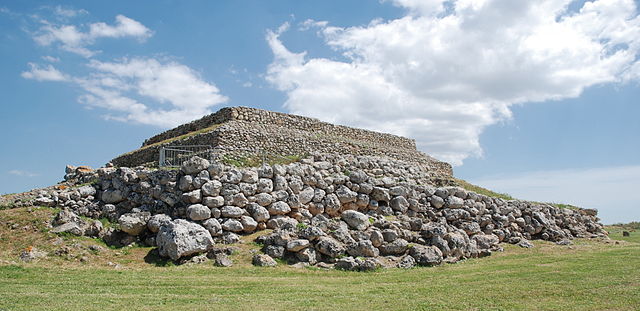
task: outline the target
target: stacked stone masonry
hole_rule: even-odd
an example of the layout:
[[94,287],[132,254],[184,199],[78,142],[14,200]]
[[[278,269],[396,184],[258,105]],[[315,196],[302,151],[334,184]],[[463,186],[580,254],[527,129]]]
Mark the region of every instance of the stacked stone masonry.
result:
[[[244,107],[223,108],[213,114],[157,135],[145,141],[141,149],[122,155],[112,160],[115,165],[131,167],[157,162],[160,147],[171,145],[210,145],[216,147],[220,154],[257,154],[266,153],[280,156],[309,154],[313,152],[346,155],[373,155],[384,156],[417,164],[432,174],[435,184],[450,184],[452,173],[451,166],[447,163],[439,161],[417,150],[414,140],[394,135],[330,124],[311,118]],[[176,141],[171,139],[216,125],[220,125],[207,132],[195,134]]]
[[[44,194],[36,200],[38,204],[63,208],[63,214],[53,230],[98,236],[111,244],[121,246],[135,242],[157,247],[160,255],[177,261],[215,250],[217,245],[237,243],[242,235],[268,229],[274,230],[257,238],[264,252],[253,259],[255,265],[275,265],[273,258],[280,258],[292,264],[311,265],[361,271],[387,267],[411,267],[417,265],[432,265],[488,255],[501,249],[500,243],[511,243],[531,247],[530,239],[540,239],[568,245],[574,237],[607,237],[593,209],[565,209],[543,204],[517,200],[507,201],[474,193],[455,187],[433,187],[420,182],[429,178],[425,173],[404,161],[374,156],[345,156],[317,153],[292,164],[240,169],[194,157],[178,170],[154,170],[146,168],[101,168],[94,172],[82,172],[67,178],[80,180],[97,179],[93,185],[54,191]],[[80,215],[96,219],[106,217],[119,224],[120,229],[102,228],[99,221],[87,222],[74,215]]]

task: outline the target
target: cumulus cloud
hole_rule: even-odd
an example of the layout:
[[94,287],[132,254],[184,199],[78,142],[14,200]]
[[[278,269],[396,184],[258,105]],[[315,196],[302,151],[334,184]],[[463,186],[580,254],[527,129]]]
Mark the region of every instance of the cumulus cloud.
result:
[[569,11],[570,0],[513,1],[509,0],[469,0],[437,1],[393,0],[393,4],[406,8],[407,16],[387,21],[374,20],[369,25],[354,27],[334,27],[322,22],[305,21],[300,28],[318,27],[326,44],[345,57],[345,61],[307,57],[305,52],[296,53],[289,50],[279,38],[289,25],[267,33],[267,40],[274,54],[274,60],[269,67],[266,79],[288,95],[284,107],[292,112],[346,125],[358,126],[416,138],[419,149],[459,166],[469,156],[482,154],[479,137],[485,127],[510,118],[510,106],[517,104],[578,97],[585,88],[598,84],[630,81],[639,77],[640,21],[634,0],[598,0],[585,3],[579,10]]
[[496,176],[472,180],[473,183],[522,199],[545,202],[566,203],[588,208],[597,208],[600,216],[605,223],[626,222],[640,219],[640,194],[637,190],[640,186],[640,166],[626,166],[620,167],[595,168],[583,170],[574,169],[570,170],[545,171],[531,172],[510,176]]
[[[34,39],[39,45],[46,46],[55,45],[66,51],[78,54],[85,57],[90,57],[96,54],[96,52],[87,48],[87,46],[92,45],[98,38],[117,38],[130,37],[144,40],[152,35],[152,31],[139,22],[123,15],[117,15],[114,26],[101,22],[93,23],[84,28],[89,28],[84,31],[75,25],[58,25],[45,20],[41,21],[43,24],[35,34]],[[63,12],[59,14],[71,14]]]
[[[175,126],[197,118],[211,112],[211,108],[227,101],[227,97],[223,96],[215,85],[202,80],[197,72],[186,66],[172,61],[161,61],[151,58],[135,58],[109,62],[91,61],[88,66],[93,69],[93,73],[90,77],[82,78],[76,78],[75,82],[87,92],[78,99],[83,103],[92,106],[108,109],[114,113],[106,116],[111,119],[167,127]],[[142,101],[146,99],[147,105]]]
[[65,81],[82,89],[83,93],[78,100],[89,107],[105,108],[108,112],[105,118],[113,120],[165,127],[172,127],[192,120],[212,112],[211,108],[227,101],[227,97],[223,96],[215,85],[204,81],[197,72],[186,66],[176,62],[159,60],[152,58],[134,58],[109,62],[91,61],[88,65],[92,73],[86,77],[75,77],[64,74],[50,65],[42,67],[30,63],[31,70],[22,73],[22,77],[42,81]]
[[22,72],[21,76],[26,79],[33,79],[39,81],[65,81],[69,78],[50,64],[42,67],[40,65],[32,63],[28,63],[29,68],[30,67],[29,71]]

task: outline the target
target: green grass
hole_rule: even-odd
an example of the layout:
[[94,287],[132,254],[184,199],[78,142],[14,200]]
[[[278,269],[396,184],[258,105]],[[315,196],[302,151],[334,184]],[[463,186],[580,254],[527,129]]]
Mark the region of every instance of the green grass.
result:
[[[243,237],[245,243],[236,245],[240,249],[231,256],[235,266],[228,268],[214,267],[212,263],[190,266],[175,266],[171,261],[159,259],[149,247],[105,248],[99,252],[86,250],[89,245],[105,245],[95,239],[65,236],[61,245],[59,236],[36,229],[55,214],[55,210],[47,208],[21,208],[0,211],[0,310],[286,310],[640,310],[640,235],[634,230],[629,237],[622,238],[623,227],[613,226],[607,227],[613,240],[575,240],[572,246],[560,246],[548,242],[534,241],[536,248],[526,249],[504,244],[505,251],[485,258],[467,260],[456,264],[407,270],[391,269],[365,273],[325,270],[316,268],[298,269],[283,265],[273,268],[251,267],[251,252],[261,247],[252,242],[258,234]],[[22,250],[31,246],[50,252],[49,256],[33,263],[14,263]],[[50,253],[64,245],[72,250],[72,255],[57,256]],[[107,262],[118,263],[122,269],[111,268]],[[89,258],[87,262],[78,261],[83,256]]]
[[508,194],[504,193],[498,193],[482,187],[475,185],[472,184],[464,180],[460,179],[454,178],[454,180],[459,186],[468,191],[472,191],[473,192],[491,197],[502,198],[500,199],[509,200],[513,200],[516,198],[514,198]]
[[306,155],[270,155],[262,156],[257,154],[255,155],[238,156],[236,155],[224,155],[221,160],[221,162],[230,165],[242,168],[247,167],[255,167],[260,166],[265,163],[272,165],[280,164],[284,165],[300,161]]
[[578,241],[572,248],[537,242],[537,248],[525,249],[508,246],[505,252],[488,258],[468,260],[458,264],[408,270],[391,269],[368,273],[361,273],[285,267],[269,268],[244,267],[216,268],[209,264],[197,266],[157,267],[153,266],[120,270],[108,268],[48,268],[28,265],[18,266],[14,265],[0,266],[0,309],[15,310],[100,310],[108,309],[165,310],[179,309],[204,310],[439,310],[637,310],[640,306],[640,259],[640,244],[626,242],[619,245],[588,241]]
[[184,134],[151,144],[143,146],[140,148],[126,153],[122,155],[132,154],[141,150],[157,146],[162,145],[168,144],[179,140],[183,140],[199,134],[206,133],[214,130],[223,125],[221,124],[214,124],[214,125],[201,129]]

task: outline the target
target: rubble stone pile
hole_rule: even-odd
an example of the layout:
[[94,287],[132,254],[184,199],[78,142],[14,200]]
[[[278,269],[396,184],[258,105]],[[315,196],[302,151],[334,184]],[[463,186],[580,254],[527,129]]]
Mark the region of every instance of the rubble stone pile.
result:
[[[43,192],[36,200],[38,204],[63,208],[61,214],[56,218],[54,231],[102,237],[109,244],[123,246],[134,242],[157,247],[160,255],[178,261],[216,250],[217,245],[238,243],[242,235],[268,230],[255,241],[263,246],[261,253],[252,258],[255,265],[273,266],[278,259],[295,264],[363,271],[386,267],[428,266],[488,255],[502,249],[499,243],[509,243],[531,248],[529,240],[538,239],[567,244],[571,239],[607,236],[593,210],[560,208],[546,204],[516,200],[508,201],[467,191],[458,187],[433,187],[430,173],[410,162],[383,156],[362,156],[316,153],[291,164],[243,168],[239,168],[195,157],[176,170],[144,168],[106,167],[91,171],[74,171],[70,178],[81,181],[92,180],[91,184]],[[103,227],[99,221],[90,221],[77,216],[95,219],[108,218],[119,226]]]

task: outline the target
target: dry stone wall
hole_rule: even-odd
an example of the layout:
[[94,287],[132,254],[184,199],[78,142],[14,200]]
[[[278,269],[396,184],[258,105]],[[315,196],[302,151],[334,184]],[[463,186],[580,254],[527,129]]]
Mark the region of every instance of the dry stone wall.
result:
[[[280,156],[295,155],[302,155],[310,153],[329,153],[345,155],[365,155],[384,156],[413,163],[430,172],[433,176],[433,183],[437,185],[451,184],[452,168],[448,163],[439,161],[417,150],[414,140],[394,135],[330,124],[311,118],[244,107],[223,108],[216,113],[160,134],[145,141],[141,149],[118,157],[112,160],[115,165],[131,167],[150,163],[155,164],[158,160],[159,149],[163,146],[172,145],[210,145],[216,148],[216,157],[225,154],[243,155],[252,153],[257,154],[266,153]],[[177,141],[161,142],[208,127],[214,124],[221,124],[210,132],[196,134]]]
[[[574,210],[518,200],[507,201],[478,194],[455,187],[433,187],[423,183],[430,177],[409,162],[374,156],[344,156],[332,154],[314,154],[296,163],[240,169],[194,157],[178,170],[152,170],[145,168],[102,168],[73,178],[97,178],[93,186],[54,191],[37,199],[51,206],[62,207],[64,214],[54,230],[99,236],[110,244],[122,246],[135,242],[157,247],[160,255],[179,261],[206,253],[222,263],[226,262],[219,251],[215,251],[216,245],[237,243],[242,235],[268,229],[274,230],[257,238],[264,252],[253,259],[256,265],[274,265],[273,258],[280,258],[290,263],[361,271],[387,267],[411,267],[417,265],[432,265],[488,255],[501,249],[500,243],[511,243],[531,248],[530,239],[541,239],[567,245],[575,237],[607,237],[593,210]],[[119,229],[101,227],[99,222],[85,222],[73,214],[96,218],[106,217],[119,224]]]

